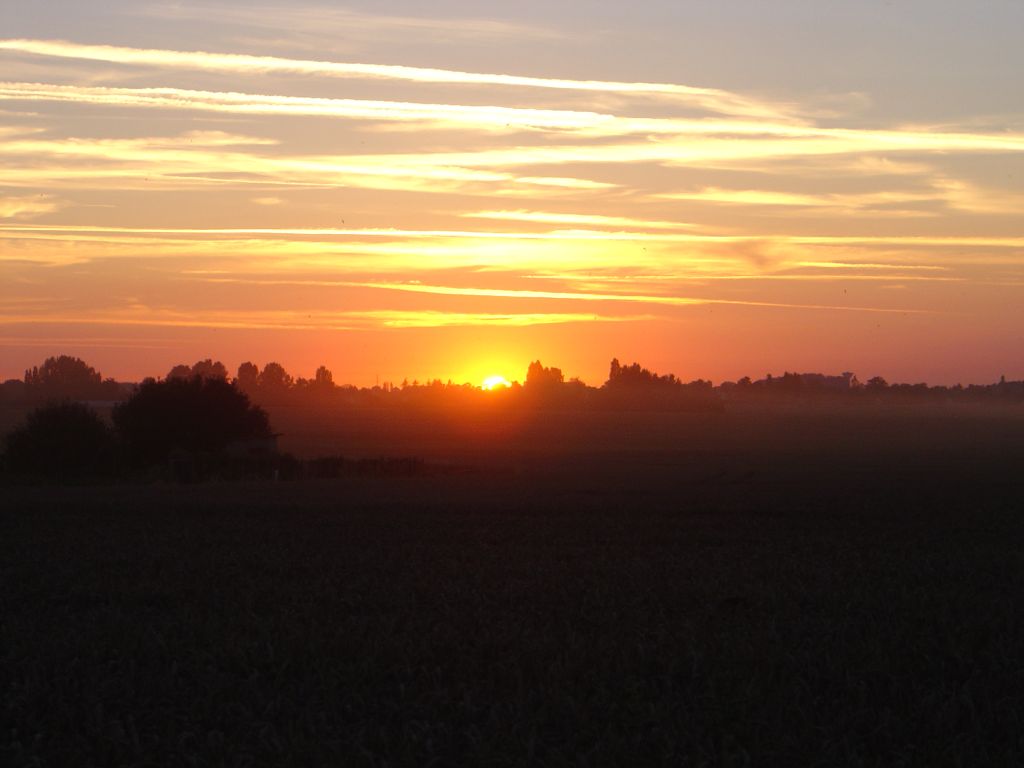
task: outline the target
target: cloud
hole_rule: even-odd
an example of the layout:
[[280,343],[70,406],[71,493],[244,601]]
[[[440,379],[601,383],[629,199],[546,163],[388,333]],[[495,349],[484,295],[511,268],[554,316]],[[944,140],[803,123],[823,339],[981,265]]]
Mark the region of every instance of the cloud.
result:
[[1010,216],[1019,217],[1024,211],[1024,194],[1016,190],[996,189],[987,189],[975,184],[945,177],[939,177],[933,184],[949,208],[974,214]]
[[646,138],[638,143],[517,147],[473,153],[477,160],[448,161],[457,164],[520,165],[530,163],[588,162],[718,162],[872,152],[1024,152],[1024,134],[1003,132],[979,133],[922,131],[918,129],[849,129],[760,120],[726,120],[702,118],[638,118],[591,111],[311,97],[193,90],[174,88],[126,88],[7,82],[0,83],[0,99],[81,103],[123,107],[207,111],[237,114],[313,116],[379,121],[413,122],[427,125],[488,127],[495,130],[530,129],[554,131],[595,139],[636,136]]
[[8,197],[0,196],[0,219],[20,220],[33,218],[55,212],[61,208],[62,204],[50,196],[46,195],[37,195],[33,196],[18,196]]
[[518,184],[517,175],[480,168],[416,164],[408,167],[390,166],[355,156],[341,163],[331,156],[292,156],[256,154],[251,149],[275,145],[276,141],[214,132],[192,132],[173,137],[117,138],[74,138],[60,139],[17,137],[0,143],[0,185],[29,187],[52,186],[125,189],[192,188],[198,186],[245,186],[253,183],[319,187],[347,186],[393,190],[452,191],[470,185],[487,183]]
[[372,156],[372,163],[390,166],[413,166],[420,164],[484,168],[509,168],[527,166],[582,164],[630,164],[655,163],[671,168],[714,166],[735,162],[766,161],[813,156],[906,152],[915,154],[968,153],[1006,154],[1024,153],[1024,134],[964,134],[924,135],[885,130],[863,130],[853,131],[825,128],[808,128],[788,137],[733,136],[716,133],[715,125],[700,126],[701,121],[692,121],[694,128],[707,128],[707,134],[695,130],[688,135],[650,140],[611,143],[524,145],[459,152],[433,152],[422,154],[380,154]]
[[494,326],[521,327],[537,325],[602,322],[621,322],[645,319],[631,316],[605,316],[593,314],[569,313],[466,313],[435,311],[402,311],[381,310],[349,314],[360,318],[378,322],[383,326],[395,328],[412,328],[470,326]]
[[233,278],[210,277],[198,279],[213,283],[242,283],[266,285],[301,285],[323,287],[328,286],[402,292],[443,296],[480,297],[495,299],[519,299],[579,302],[644,304],[674,307],[691,307],[705,305],[726,305],[782,309],[844,311],[878,313],[915,314],[934,314],[928,310],[847,305],[806,304],[699,297],[686,297],[666,295],[641,295],[625,293],[599,293],[580,291],[544,291],[519,289],[452,286],[400,282],[298,280],[248,280]]
[[173,349],[180,346],[180,342],[175,340],[109,336],[48,336],[40,337],[18,336],[0,336],[0,347],[9,348],[22,348],[51,350],[58,348],[71,352],[77,348],[90,349]]
[[[853,193],[839,193],[825,192],[818,194],[797,193],[763,189],[731,189],[716,187],[707,187],[697,190],[657,194],[659,198],[665,199],[772,209],[787,215],[807,216],[813,214],[822,214],[836,216],[856,215],[873,218],[914,218],[936,216],[940,213],[934,206],[944,199],[933,190],[893,190]],[[933,204],[933,209],[921,209],[920,204]]]
[[964,246],[1017,248],[1024,247],[1024,236],[1006,236],[850,235],[726,235],[588,230],[562,230],[515,232],[505,232],[461,230],[422,230],[390,228],[226,228],[124,227],[65,225],[0,225],[0,233],[66,233],[74,237],[91,233],[119,235],[229,236],[245,236],[260,239],[277,239],[295,237],[316,237],[410,239],[452,239],[534,241],[564,240],[595,241],[609,240],[613,241],[646,240],[658,242],[707,243],[755,243],[769,241],[782,245],[795,244],[838,245],[849,244],[885,244],[936,247],[960,247]]
[[328,77],[395,80],[407,82],[531,88],[633,96],[657,97],[697,107],[720,114],[762,118],[791,118],[796,111],[793,105],[771,103],[724,90],[665,83],[631,82],[536,77],[396,65],[308,60],[266,56],[81,44],[58,40],[0,39],[0,50],[51,57],[98,61],[115,64],[198,70],[237,74],[283,73]]
[[500,40],[518,40],[531,39],[550,41],[562,39],[562,35],[554,29],[496,19],[477,18],[401,16],[367,13],[326,5],[289,5],[258,4],[244,7],[219,3],[201,3],[189,4],[176,3],[141,6],[135,13],[152,18],[171,20],[199,20],[205,23],[240,25],[270,30],[277,34],[284,32],[299,32],[319,38],[343,34],[346,41],[356,38],[361,41],[373,41],[391,39],[407,40],[412,36],[420,40],[425,33],[435,42],[445,44],[453,41],[489,43]]
[[[594,181],[589,179],[568,177],[551,177],[522,176],[513,178],[516,183],[545,187],[552,187],[577,191],[586,190],[603,190],[610,189],[620,186],[614,183]],[[535,195],[537,190],[512,190],[507,188],[498,192],[524,191]]]
[[[193,132],[173,137],[111,138],[50,138],[23,132],[0,144],[0,183],[13,187],[140,189],[189,189],[198,187],[297,186],[321,188],[352,187],[403,192],[481,194],[510,197],[557,196],[616,188],[618,182],[593,179],[571,172],[538,173],[543,168],[658,166],[669,172],[685,168],[770,167],[783,161],[805,168],[810,158],[825,157],[832,166],[846,164],[850,176],[923,170],[913,164],[894,163],[880,154],[1024,154],[1024,135],[1012,133],[931,132],[918,129],[846,129],[764,119],[635,118],[590,111],[351,99],[336,99],[165,88],[121,88],[0,82],[0,98],[36,100],[188,111],[330,117],[390,124],[456,128],[466,150],[455,152],[423,146],[419,152],[307,153],[278,140],[218,131]],[[934,217],[948,207],[972,213],[1008,212],[1014,205],[947,179],[928,188],[814,195],[766,189],[707,186],[691,191],[654,193],[656,198],[741,205],[779,216],[790,210],[806,215],[858,215],[892,219]],[[559,138],[505,145],[483,142],[482,131],[524,130],[550,132]],[[649,229],[668,228],[654,219]]]
[[175,88],[126,88],[3,82],[0,86],[0,98],[22,101],[45,101],[96,104],[115,107],[152,108],[219,112],[237,114],[311,116],[383,121],[411,121],[439,126],[452,125],[488,126],[495,129],[538,128],[557,130],[581,129],[615,121],[614,117],[593,112],[450,104],[404,102],[357,99],[340,99],[190,90]]
[[[799,262],[858,261],[877,263],[880,255],[906,263],[989,265],[1018,263],[1024,236],[818,235],[710,235],[681,232],[633,232],[594,230],[558,230],[513,232],[355,228],[234,228],[208,229],[0,224],[0,239],[11,245],[20,242],[31,243],[35,259],[55,263],[71,263],[101,259],[124,258],[220,260],[238,270],[249,264],[271,265],[275,270],[324,268],[345,271],[369,270],[379,273],[457,268],[537,270],[620,269],[627,263],[632,269],[669,270],[684,276],[747,274],[752,266],[762,273]],[[20,250],[8,246],[0,260],[23,258]]]
[[204,328],[311,331],[324,330],[369,330],[381,328],[437,328],[463,326],[494,326],[517,327],[570,323],[621,322],[642,319],[634,316],[608,316],[584,313],[544,312],[518,313],[468,312],[450,312],[435,310],[392,310],[338,311],[332,312],[297,310],[231,310],[196,308],[180,308],[133,303],[127,306],[38,313],[13,312],[0,308],[0,323],[30,325],[47,324],[99,325],[186,328]]
[[616,227],[643,230],[653,229],[657,230],[692,229],[697,225],[685,222],[655,221],[627,217],[520,210],[502,210],[500,211],[482,211],[462,213],[461,217],[548,224],[566,224],[584,226]]

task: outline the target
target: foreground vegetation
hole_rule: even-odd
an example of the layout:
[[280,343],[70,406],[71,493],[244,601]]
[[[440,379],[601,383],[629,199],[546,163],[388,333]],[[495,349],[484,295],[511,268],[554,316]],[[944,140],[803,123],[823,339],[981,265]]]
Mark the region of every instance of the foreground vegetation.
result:
[[811,451],[770,464],[696,453],[572,458],[466,474],[274,484],[41,489],[10,488],[0,519],[0,762],[9,765],[889,765],[1019,765],[1024,757],[1024,632],[1018,607],[1024,591],[1022,488],[1007,464],[925,466],[822,460]]

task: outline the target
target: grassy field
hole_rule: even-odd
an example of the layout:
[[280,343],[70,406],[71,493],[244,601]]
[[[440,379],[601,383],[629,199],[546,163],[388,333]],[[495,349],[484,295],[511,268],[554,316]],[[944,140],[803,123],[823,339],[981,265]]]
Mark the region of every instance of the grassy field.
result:
[[351,478],[321,482],[0,490],[0,763],[13,766],[246,765],[1020,765],[1024,760],[1024,527],[1020,432],[1010,419],[952,420],[885,427],[858,421],[867,434],[822,442],[816,434],[846,435],[851,423],[786,418],[741,433],[705,420],[692,434],[649,426],[615,443],[595,441],[609,424],[586,424],[557,448],[540,440],[544,431],[565,429],[557,418],[503,450],[459,452],[460,468],[408,478]]

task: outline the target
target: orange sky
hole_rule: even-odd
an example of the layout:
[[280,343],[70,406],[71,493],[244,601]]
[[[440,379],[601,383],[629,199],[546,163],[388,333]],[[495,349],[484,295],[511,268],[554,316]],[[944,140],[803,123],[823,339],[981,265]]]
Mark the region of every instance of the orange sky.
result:
[[[328,364],[338,381],[360,384],[428,377],[478,382],[491,373],[521,380],[533,358],[600,385],[613,355],[683,377],[720,380],[787,370],[880,374],[892,380],[953,383],[1024,377],[1024,125],[1016,48],[1004,36],[1024,15],[1010,3],[961,40],[954,5],[925,17],[867,2],[857,17],[828,17],[786,1],[785,54],[750,36],[758,18],[701,11],[688,18],[660,2],[628,21],[582,2],[546,12],[535,2],[490,18],[474,3],[443,2],[430,17],[414,4],[301,7],[234,2],[151,5],[115,2],[88,17],[57,1],[0,13],[0,375],[13,378],[51,354],[75,354],[120,380],[163,374],[174,364],[214,356],[229,365],[276,360],[298,376]],[[831,42],[829,56],[806,40],[811,28]],[[737,39],[749,46],[746,68],[736,63]]]

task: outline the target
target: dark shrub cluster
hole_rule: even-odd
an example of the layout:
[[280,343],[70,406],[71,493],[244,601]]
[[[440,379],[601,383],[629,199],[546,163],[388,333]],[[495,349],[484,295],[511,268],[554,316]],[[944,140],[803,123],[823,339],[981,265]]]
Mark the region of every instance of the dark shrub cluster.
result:
[[166,463],[174,455],[191,456],[193,465],[200,460],[214,467],[226,466],[226,461],[241,473],[275,452],[272,445],[260,451],[241,451],[239,456],[228,455],[235,444],[250,444],[273,438],[266,412],[252,404],[243,392],[223,379],[198,377],[187,379],[148,380],[126,401],[113,409],[113,429],[87,404],[71,401],[49,404],[30,413],[25,424],[7,436],[2,468],[13,477],[59,482],[116,476],[130,469],[139,469]]
[[5,461],[8,471],[17,475],[42,478],[53,481],[77,480],[87,477],[100,477],[112,474],[116,465],[117,446],[114,434],[92,409],[82,403],[66,402],[37,409],[28,416],[27,423],[7,436]]
[[113,419],[118,432],[130,448],[133,462],[144,465],[163,462],[174,451],[219,453],[233,442],[271,438],[272,434],[266,412],[250,404],[248,397],[233,385],[221,379],[194,377],[190,379],[170,379],[158,382],[151,380],[143,383],[132,398],[114,409]]

